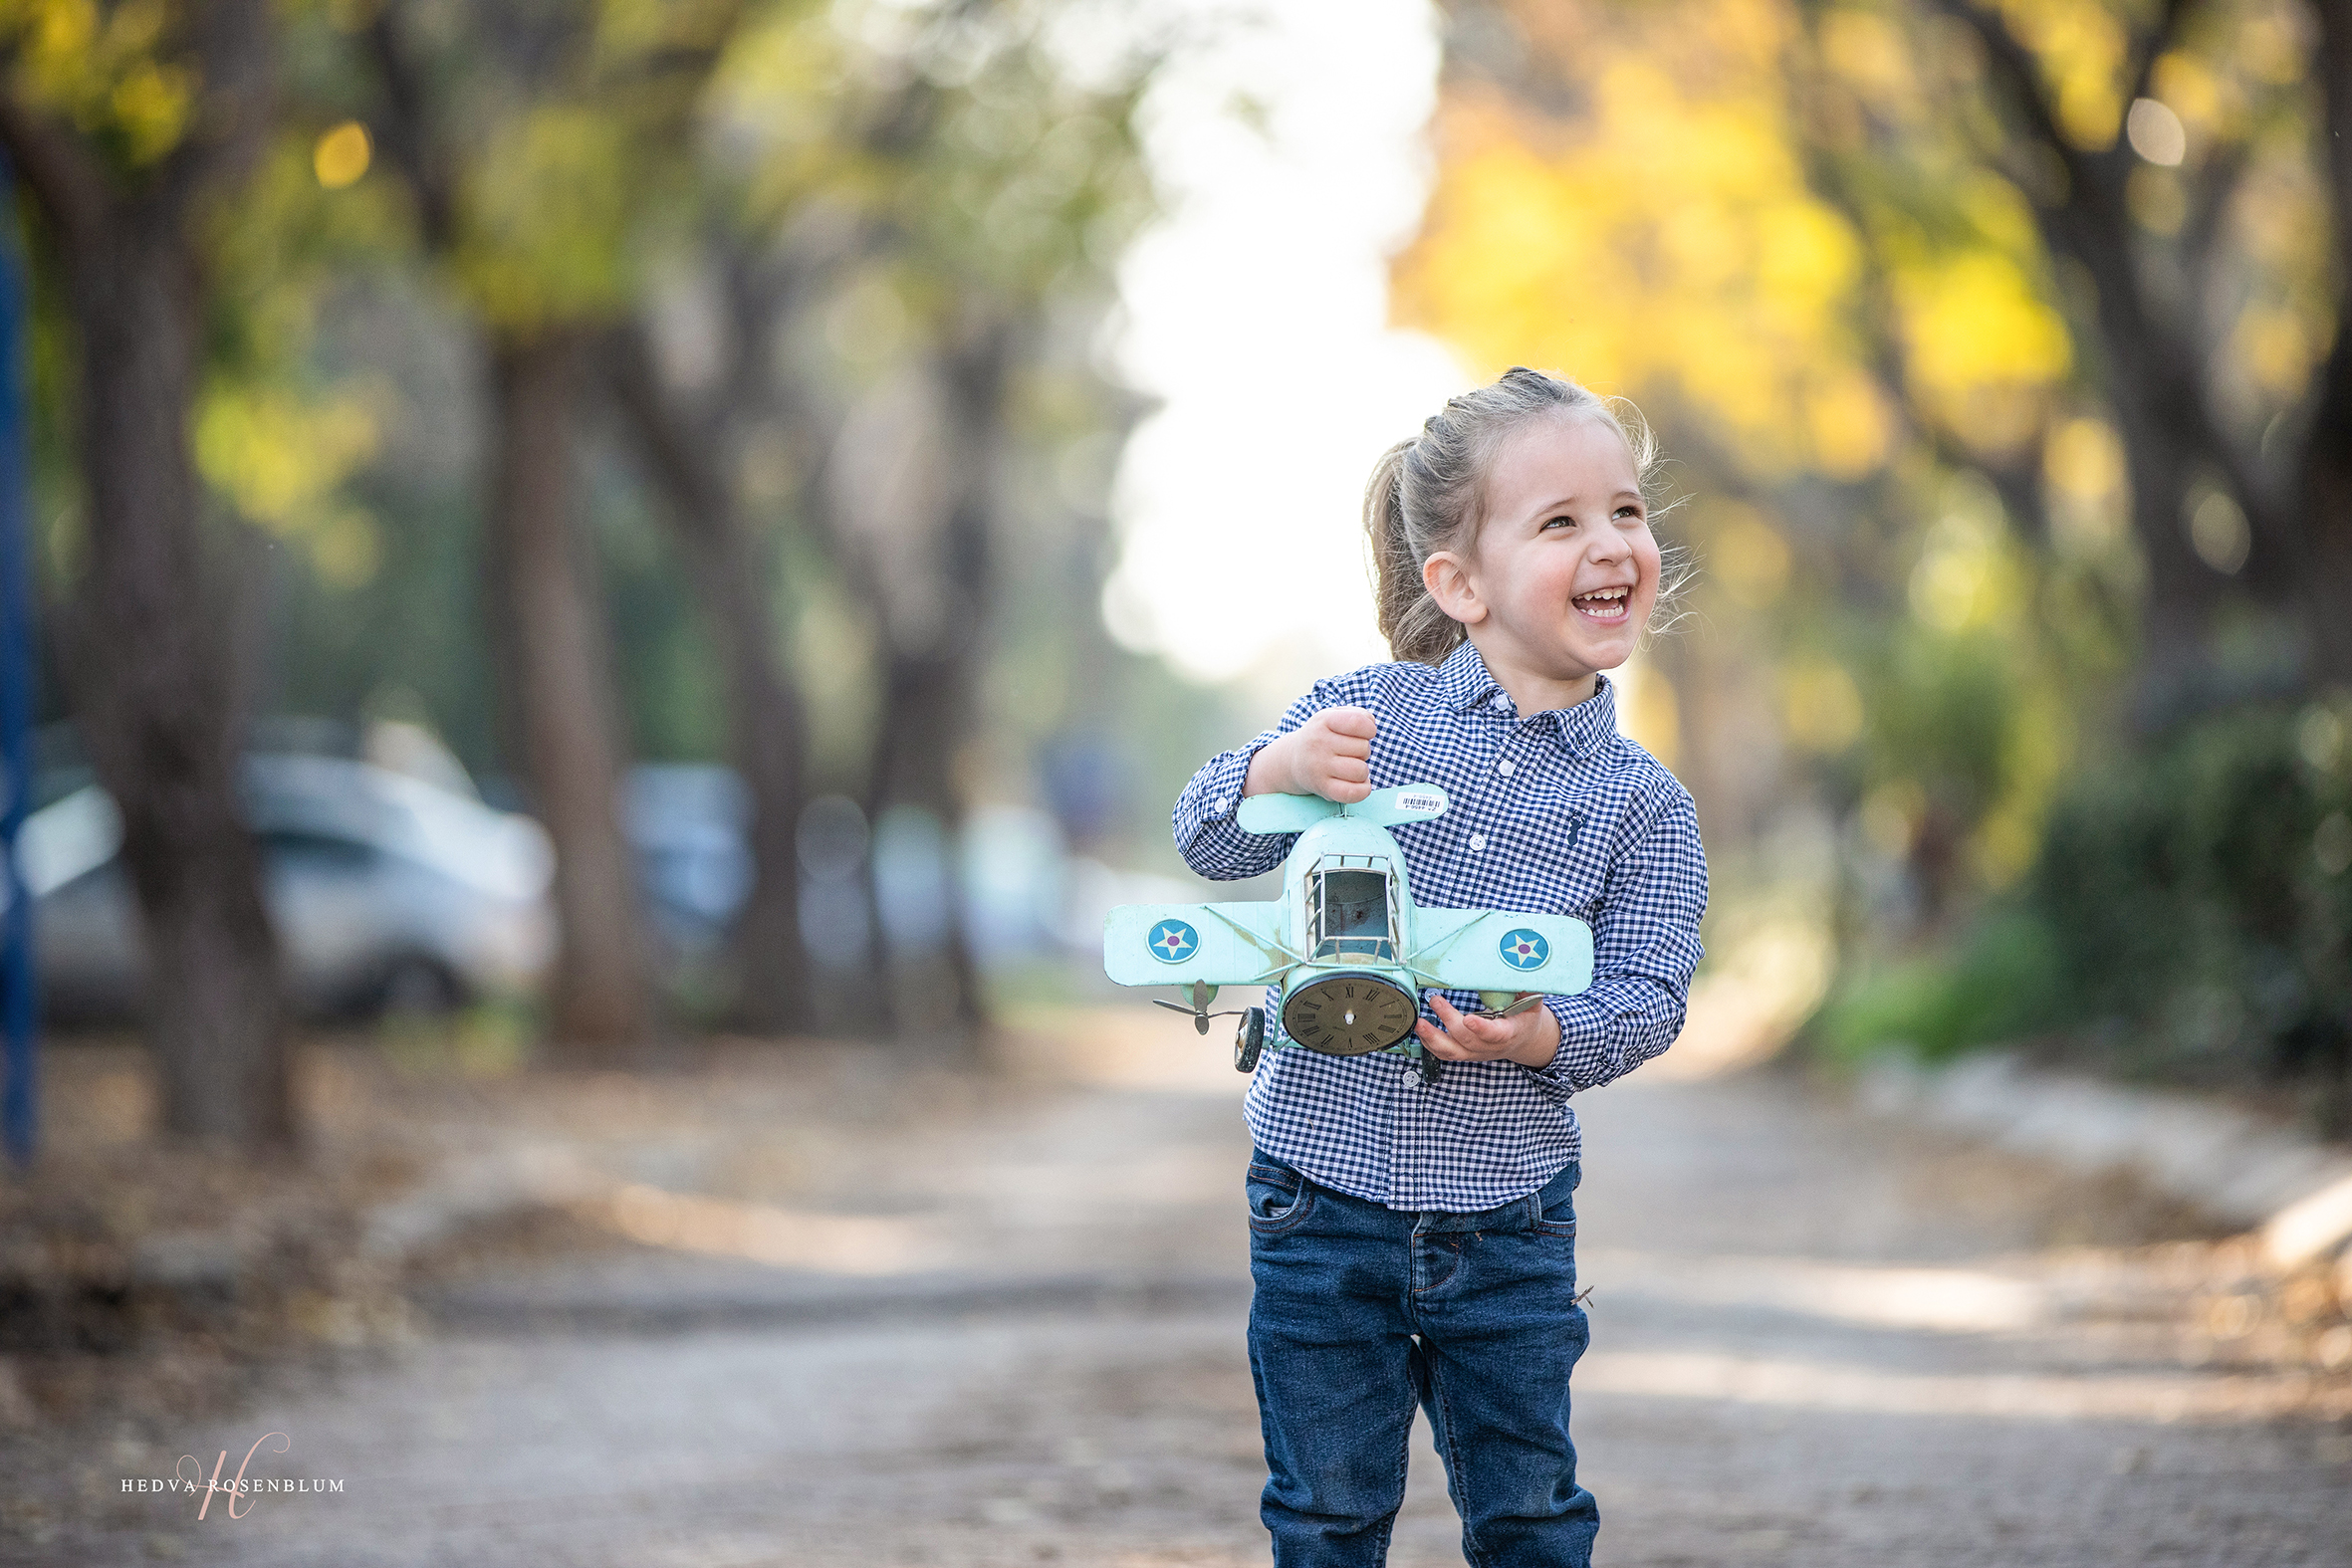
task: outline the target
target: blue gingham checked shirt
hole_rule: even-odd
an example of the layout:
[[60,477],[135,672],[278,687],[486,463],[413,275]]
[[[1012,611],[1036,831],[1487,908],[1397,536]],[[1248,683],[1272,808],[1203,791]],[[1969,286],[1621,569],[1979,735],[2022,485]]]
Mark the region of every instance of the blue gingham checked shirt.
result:
[[[1265,1052],[1246,1097],[1246,1116],[1258,1146],[1330,1188],[1399,1210],[1478,1211],[1529,1194],[1580,1155],[1580,1133],[1569,1095],[1614,1079],[1667,1048],[1681,1029],[1709,883],[1691,796],[1661,765],[1615,730],[1614,692],[1603,676],[1593,697],[1571,708],[1522,717],[1467,641],[1442,665],[1380,663],[1319,683],[1271,730],[1207,763],[1181,793],[1172,815],[1176,843],[1195,872],[1217,880],[1257,876],[1283,863],[1296,835],[1248,835],[1234,821],[1255,752],[1326,707],[1366,707],[1378,720],[1369,763],[1373,788],[1434,782],[1449,792],[1450,810],[1435,819],[1391,828],[1404,854],[1415,905],[1575,915],[1593,928],[1594,978],[1587,992],[1545,1001],[1560,1023],[1561,1045],[1548,1067],[1449,1060],[1434,1085],[1424,1085],[1412,1060],[1390,1053],[1341,1058],[1298,1047]],[[1480,1007],[1476,993],[1444,993],[1462,1009]],[[1270,989],[1269,1030],[1280,1025]]]

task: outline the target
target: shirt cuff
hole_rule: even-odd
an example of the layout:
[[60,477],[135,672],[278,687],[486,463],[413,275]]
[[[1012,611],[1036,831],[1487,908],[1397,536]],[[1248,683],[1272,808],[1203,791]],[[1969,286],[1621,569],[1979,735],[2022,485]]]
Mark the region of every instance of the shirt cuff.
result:
[[1552,1059],[1542,1067],[1523,1067],[1542,1089],[1556,1099],[1565,1099],[1579,1087],[1571,1072],[1571,1062],[1585,1053],[1576,1039],[1575,1024],[1580,1021],[1574,1017],[1574,997],[1546,994],[1542,1004],[1552,1014],[1558,1026],[1559,1038]]
[[1174,821],[1178,848],[1195,873],[1220,880],[1258,874],[1280,863],[1290,838],[1243,833],[1236,820],[1253,758],[1278,735],[1270,731],[1240,748],[1211,760],[1186,787],[1177,804]]
[[1182,805],[1188,837],[1207,826],[1231,820],[1238,809],[1252,759],[1265,742],[1259,741],[1218,757],[1189,785]]

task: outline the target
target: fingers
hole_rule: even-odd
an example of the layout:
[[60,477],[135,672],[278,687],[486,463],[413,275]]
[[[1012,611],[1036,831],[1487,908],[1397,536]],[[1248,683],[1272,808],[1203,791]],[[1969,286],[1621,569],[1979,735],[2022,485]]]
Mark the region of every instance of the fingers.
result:
[[1467,1043],[1437,1028],[1424,1018],[1416,1025],[1416,1034],[1429,1054],[1445,1060],[1492,1060],[1496,1053],[1485,1047]]
[[1368,762],[1348,757],[1334,757],[1320,760],[1320,774],[1316,791],[1326,798],[1343,803],[1352,803],[1366,798],[1371,792]]
[[1344,804],[1364,799],[1370,792],[1369,753],[1377,722],[1370,711],[1358,708],[1334,708],[1317,713],[1311,723],[1312,738],[1309,744],[1313,792]]
[[1371,792],[1368,762],[1346,757],[1334,757],[1323,762],[1323,774],[1317,792],[1328,798],[1347,804],[1363,799]]
[[1432,1000],[1448,1032],[1464,1038],[1488,1044],[1506,1043],[1512,1031],[1507,1020],[1463,1012],[1456,1008],[1441,995],[1433,995]]
[[1416,1033],[1430,1053],[1449,1060],[1493,1060],[1510,1048],[1517,1034],[1508,1020],[1485,1018],[1457,1010],[1442,995],[1430,993],[1430,1002],[1440,1020],[1435,1026],[1425,1018],[1416,1023]]
[[1333,728],[1327,728],[1319,743],[1319,748],[1331,757],[1362,761],[1369,759],[1371,743],[1370,736],[1359,736]]

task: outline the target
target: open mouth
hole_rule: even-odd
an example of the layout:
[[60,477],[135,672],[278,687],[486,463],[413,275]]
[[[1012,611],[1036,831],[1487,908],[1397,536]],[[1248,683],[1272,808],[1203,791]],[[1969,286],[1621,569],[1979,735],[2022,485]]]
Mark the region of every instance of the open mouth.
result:
[[1631,585],[1620,584],[1597,589],[1573,596],[1571,602],[1579,613],[1592,620],[1613,624],[1622,624],[1629,617]]

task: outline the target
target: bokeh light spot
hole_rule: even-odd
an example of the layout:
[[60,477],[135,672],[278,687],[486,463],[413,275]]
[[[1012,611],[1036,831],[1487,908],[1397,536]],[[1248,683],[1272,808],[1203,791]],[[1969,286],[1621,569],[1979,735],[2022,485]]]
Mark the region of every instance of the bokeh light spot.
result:
[[356,120],[346,120],[323,133],[316,144],[313,159],[316,176],[324,189],[340,189],[352,185],[364,175],[371,161],[371,142],[365,127]]
[[2193,493],[2188,522],[2191,544],[2201,560],[2215,570],[2234,575],[2243,566],[2250,552],[2250,530],[2246,516],[2234,499],[2221,489],[2208,489],[2201,497]]
[[2155,99],[2141,98],[2132,103],[2126,118],[2126,135],[2133,149],[2148,162],[2167,167],[2179,166],[2185,158],[2187,146],[2186,131],[2182,121],[2172,109]]
[[1860,736],[1865,716],[1862,701],[1851,677],[1835,662],[1823,659],[1798,663],[1785,674],[1783,682],[1783,715],[1789,738],[1810,751],[1827,754],[1841,751]]
[[1761,608],[1776,600],[1784,589],[1790,570],[1790,551],[1782,537],[1752,509],[1729,504],[1719,509],[1724,520],[1717,526],[1708,556],[1713,574],[1733,600],[1752,608]]

